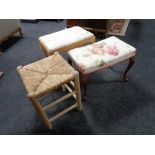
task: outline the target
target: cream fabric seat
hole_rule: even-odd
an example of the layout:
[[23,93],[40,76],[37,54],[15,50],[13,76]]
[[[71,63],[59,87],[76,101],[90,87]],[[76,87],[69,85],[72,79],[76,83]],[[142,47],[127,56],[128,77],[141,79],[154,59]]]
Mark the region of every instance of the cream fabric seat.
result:
[[47,56],[52,55],[54,51],[64,52],[77,47],[83,46],[87,44],[89,44],[95,42],[95,36],[93,34],[78,26],[77,26],[70,28],[66,29],[50,34],[40,37],[39,39],[42,50],[44,51]]
[[96,42],[96,43],[85,46],[79,48],[73,49],[69,51],[69,56],[78,68],[81,73],[86,74],[94,71],[101,67],[104,68],[108,67],[114,64],[118,63],[131,57],[135,56],[136,49],[132,46],[113,36],[103,40]]

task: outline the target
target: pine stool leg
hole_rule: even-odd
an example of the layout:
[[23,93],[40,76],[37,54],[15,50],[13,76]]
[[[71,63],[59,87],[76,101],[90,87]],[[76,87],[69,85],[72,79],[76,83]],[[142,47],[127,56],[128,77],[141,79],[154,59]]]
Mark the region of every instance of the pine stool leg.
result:
[[80,85],[79,78],[79,74],[76,70],[75,72],[75,84],[76,98],[77,106],[79,111],[83,110],[82,109],[81,96]]
[[48,118],[46,114],[43,110],[40,104],[40,103],[37,98],[33,97],[29,97],[29,98],[34,106],[36,110],[40,116],[43,120],[45,124],[46,124],[49,129],[52,129],[52,124],[50,123]]

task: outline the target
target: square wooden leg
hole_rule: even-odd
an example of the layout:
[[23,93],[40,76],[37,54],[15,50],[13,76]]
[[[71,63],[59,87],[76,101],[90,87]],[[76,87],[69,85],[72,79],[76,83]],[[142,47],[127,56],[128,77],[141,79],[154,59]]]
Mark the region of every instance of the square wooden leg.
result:
[[52,129],[52,125],[49,120],[45,112],[44,112],[38,99],[34,97],[29,97],[29,99],[30,99],[32,103],[39,115],[42,119],[46,125],[49,129]]
[[87,93],[87,85],[88,75],[86,75],[80,74],[81,84],[83,88],[83,92],[82,99],[84,101],[86,101]]
[[81,97],[80,84],[79,78],[79,74],[76,70],[75,75],[75,88],[76,96],[76,100],[78,108],[78,110],[80,110],[81,112],[82,108]]

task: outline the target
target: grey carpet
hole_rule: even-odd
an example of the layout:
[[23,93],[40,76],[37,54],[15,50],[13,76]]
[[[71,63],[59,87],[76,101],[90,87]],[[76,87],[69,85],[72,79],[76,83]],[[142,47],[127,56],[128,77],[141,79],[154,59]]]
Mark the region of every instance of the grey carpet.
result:
[[[155,36],[155,20],[131,20],[125,37],[121,37],[121,39],[136,47],[137,51],[136,63],[129,74],[129,81],[125,84],[122,79],[122,75],[123,71],[127,65],[127,62],[116,65],[113,68],[104,70],[91,75],[89,79],[87,103],[83,103],[83,112],[78,112],[74,110],[55,121],[53,125],[54,127],[52,131],[49,131],[44,125],[36,113],[31,103],[27,98],[23,85],[16,71],[16,67],[20,65],[26,65],[39,59],[43,58],[43,54],[39,47],[38,38],[39,36],[57,31],[63,29],[66,25],[65,21],[60,22],[50,21],[40,21],[36,24],[32,23],[23,23],[22,25],[24,34],[24,38],[22,39],[17,36],[10,39],[1,46],[6,50],[0,58],[0,69],[5,72],[5,76],[0,79],[0,134],[77,134],[151,134],[155,134],[155,42],[154,44]],[[52,99],[63,93],[58,92],[48,97]],[[71,103],[72,99],[68,101]]]

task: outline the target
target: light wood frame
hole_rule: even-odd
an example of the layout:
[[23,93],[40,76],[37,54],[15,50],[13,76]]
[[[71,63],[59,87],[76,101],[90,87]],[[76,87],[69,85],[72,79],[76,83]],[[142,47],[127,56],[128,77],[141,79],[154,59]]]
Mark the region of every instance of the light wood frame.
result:
[[[62,97],[44,106],[43,107],[40,101],[39,102],[39,97],[35,97],[28,94],[28,97],[32,103],[34,107],[45,124],[49,129],[52,129],[52,124],[55,120],[63,115],[68,112],[75,108],[76,108],[80,111],[82,110],[81,95],[80,89],[79,74],[76,70],[74,76],[73,80],[67,82],[70,84],[67,84],[67,83],[62,86],[64,92],[66,89],[70,92],[68,93]],[[48,117],[46,113],[46,111],[57,105],[63,101],[67,99],[72,96],[75,98],[75,103],[69,107],[62,111],[57,114],[56,115],[49,118]],[[68,85],[71,84],[72,88]]]

